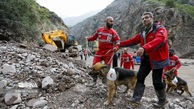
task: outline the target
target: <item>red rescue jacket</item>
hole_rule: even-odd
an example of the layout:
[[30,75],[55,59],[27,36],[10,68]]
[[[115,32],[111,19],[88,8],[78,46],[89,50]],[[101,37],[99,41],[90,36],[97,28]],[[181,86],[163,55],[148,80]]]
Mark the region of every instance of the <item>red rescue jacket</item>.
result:
[[117,47],[117,49],[119,49],[120,43],[120,39],[115,30],[113,29],[112,28],[107,30],[105,27],[99,27],[101,28],[97,29],[97,31],[93,36],[89,37],[89,41],[93,41],[97,39],[99,39],[99,48],[97,52],[96,53],[97,56],[112,56],[113,54],[113,47]]
[[[167,37],[167,33],[166,29],[162,26],[161,26],[159,22],[155,21],[157,22],[154,22],[152,31],[148,32],[148,34],[147,35],[143,35],[144,32],[140,33],[134,37],[128,40],[124,41],[121,42],[121,47],[124,47],[136,45],[140,43],[140,46],[144,48],[145,51],[143,52],[147,55],[149,55],[150,61],[153,70],[154,69],[158,69],[163,68],[169,65],[168,50]],[[142,57],[141,58],[142,60]]]
[[131,65],[132,65],[133,70],[134,69],[134,65],[133,58],[132,59],[131,54],[127,53],[128,54],[123,54],[121,57],[120,67],[122,67],[124,63],[124,67],[122,68],[126,69],[130,69]]
[[171,56],[173,57],[169,57],[170,61],[170,65],[164,68],[163,77],[164,78],[165,78],[164,74],[165,72],[170,70],[175,67],[176,69],[174,72],[175,76],[178,76],[177,70],[181,67],[181,63],[179,59],[176,55]]

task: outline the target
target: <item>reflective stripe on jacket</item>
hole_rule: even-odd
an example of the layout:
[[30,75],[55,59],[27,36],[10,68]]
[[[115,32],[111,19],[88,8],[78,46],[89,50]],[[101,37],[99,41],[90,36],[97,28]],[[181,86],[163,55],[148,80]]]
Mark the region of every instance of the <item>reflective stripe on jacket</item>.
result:
[[93,41],[97,39],[99,40],[99,49],[96,53],[96,55],[105,55],[107,53],[108,54],[106,55],[112,55],[113,53],[113,51],[110,52],[112,53],[108,53],[107,52],[111,49],[113,49],[113,47],[117,47],[117,49],[119,49],[120,43],[120,39],[115,30],[113,29],[112,28],[107,30],[107,29],[104,28],[106,27],[99,27],[101,28],[97,29],[97,31],[93,36],[89,37],[89,41]]
[[123,65],[124,64],[124,67],[123,68],[127,69],[131,69],[130,68],[132,64],[132,68],[134,68],[134,64],[133,59],[129,53],[125,54],[124,53],[121,57],[120,67],[122,67]]

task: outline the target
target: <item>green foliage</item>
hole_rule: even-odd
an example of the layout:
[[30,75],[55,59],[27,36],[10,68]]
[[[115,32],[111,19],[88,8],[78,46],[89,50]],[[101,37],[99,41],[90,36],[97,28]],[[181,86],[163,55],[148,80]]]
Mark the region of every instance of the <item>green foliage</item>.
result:
[[194,17],[194,6],[181,4],[176,4],[176,7],[182,9],[186,12],[193,17]]
[[48,15],[49,10],[46,8],[44,8],[38,7],[37,10],[41,18],[42,19],[46,19],[50,17],[49,13]]
[[7,28],[8,28],[14,32],[16,36],[20,36],[20,38],[16,37],[14,38],[17,40],[24,39],[28,34],[33,40],[34,35],[39,33],[38,32],[36,23],[38,20],[38,19],[35,13],[36,11],[35,7],[36,7],[37,4],[36,4],[35,0],[1,0],[0,5],[0,12],[2,16],[0,16],[0,20],[1,20],[0,24]]
[[11,38],[16,40],[17,41],[22,41],[24,40],[29,41],[33,41],[38,42],[40,39],[40,29],[38,24],[44,24],[44,23],[49,25],[48,30],[51,28],[55,29],[54,25],[51,24],[50,19],[51,14],[48,9],[45,8],[38,5],[35,0],[1,0],[0,3],[0,26],[1,28],[5,28],[13,33],[11,37]]
[[161,5],[165,5],[165,4],[167,0],[143,0],[147,3],[152,2],[152,3],[156,3]]
[[188,4],[189,0],[177,0],[177,3],[182,4]]
[[166,7],[170,8],[174,8],[175,7],[175,3],[174,0],[167,0],[166,3]]
[[188,4],[189,0],[142,0],[142,2],[152,2],[161,4],[165,4],[166,7],[171,8],[178,8],[183,10],[187,13],[193,17],[194,20],[194,6]]

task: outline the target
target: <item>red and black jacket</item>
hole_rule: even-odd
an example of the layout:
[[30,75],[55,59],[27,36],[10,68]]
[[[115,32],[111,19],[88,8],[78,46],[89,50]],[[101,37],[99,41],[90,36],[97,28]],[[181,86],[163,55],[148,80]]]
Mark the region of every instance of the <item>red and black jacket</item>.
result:
[[144,32],[140,33],[134,37],[128,40],[124,41],[122,41],[120,46],[123,47],[131,46],[136,45],[140,43],[140,46],[144,48],[145,51],[143,52],[147,55],[149,55],[150,61],[151,64],[153,69],[158,69],[163,68],[169,65],[168,51],[167,36],[167,30],[163,27],[165,26],[160,25],[160,23],[156,21],[157,22],[154,22],[153,26],[150,32],[149,31],[146,35],[142,35],[144,34]]

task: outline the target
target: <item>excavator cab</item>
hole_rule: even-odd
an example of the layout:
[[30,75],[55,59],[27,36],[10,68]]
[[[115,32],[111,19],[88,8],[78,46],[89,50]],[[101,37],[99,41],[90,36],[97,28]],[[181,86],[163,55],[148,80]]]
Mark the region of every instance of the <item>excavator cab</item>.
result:
[[68,38],[67,42],[67,46],[75,45],[75,37],[71,35],[69,35]]
[[77,40],[76,42],[74,36],[70,35],[67,36],[64,31],[60,30],[56,30],[54,31],[42,33],[42,38],[45,43],[54,45],[55,46],[61,51],[66,51],[64,50],[70,47],[71,46],[75,46],[77,44]]

